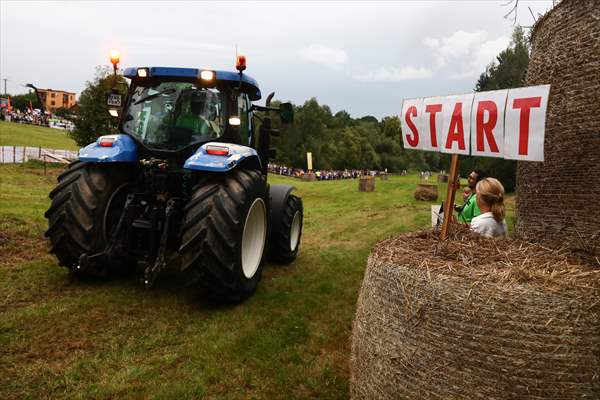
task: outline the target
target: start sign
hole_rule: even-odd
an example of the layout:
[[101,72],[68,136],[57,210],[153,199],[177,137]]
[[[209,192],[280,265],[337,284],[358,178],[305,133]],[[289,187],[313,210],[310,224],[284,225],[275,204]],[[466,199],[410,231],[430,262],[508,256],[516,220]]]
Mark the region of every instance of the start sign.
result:
[[545,121],[550,85],[543,85],[514,89],[491,91],[452,96],[409,99],[403,101],[401,119],[404,148],[476,156],[499,157],[509,159],[532,161],[544,161],[543,151],[545,127]]

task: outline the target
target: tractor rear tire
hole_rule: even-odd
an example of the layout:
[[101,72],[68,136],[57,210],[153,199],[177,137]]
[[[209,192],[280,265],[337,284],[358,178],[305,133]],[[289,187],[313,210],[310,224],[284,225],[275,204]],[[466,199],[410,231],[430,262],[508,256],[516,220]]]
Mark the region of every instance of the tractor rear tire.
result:
[[203,286],[212,300],[222,303],[239,303],[254,293],[261,278],[266,242],[268,235],[268,189],[263,175],[257,170],[236,169],[225,174],[212,174],[207,176],[193,188],[193,194],[184,211],[180,250],[182,270],[186,272],[189,283]]
[[67,267],[75,275],[79,277],[105,277],[116,269],[117,265],[102,265],[92,270],[82,271],[78,269],[80,256],[84,253],[90,255],[104,250],[110,234],[110,228],[116,224],[124,203],[125,189],[130,175],[120,167],[74,161],[58,178],[58,184],[50,193],[51,205],[44,215],[48,219],[49,227],[45,234],[51,241],[51,252],[55,254],[60,265]]
[[271,232],[269,241],[270,245],[268,257],[270,261],[282,264],[289,264],[295,260],[297,256],[300,244],[303,222],[303,206],[301,198],[290,194],[288,197],[286,205],[280,218],[280,222],[279,226],[273,226]]

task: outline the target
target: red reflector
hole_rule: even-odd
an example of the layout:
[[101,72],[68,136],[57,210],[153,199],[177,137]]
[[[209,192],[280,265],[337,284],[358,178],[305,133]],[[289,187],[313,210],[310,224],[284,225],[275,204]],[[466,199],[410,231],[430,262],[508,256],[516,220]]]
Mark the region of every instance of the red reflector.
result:
[[102,139],[99,143],[100,146],[103,147],[112,147],[114,143],[114,139]]
[[229,154],[229,150],[227,147],[215,146],[207,146],[206,149],[206,153],[208,154],[220,156],[226,156]]

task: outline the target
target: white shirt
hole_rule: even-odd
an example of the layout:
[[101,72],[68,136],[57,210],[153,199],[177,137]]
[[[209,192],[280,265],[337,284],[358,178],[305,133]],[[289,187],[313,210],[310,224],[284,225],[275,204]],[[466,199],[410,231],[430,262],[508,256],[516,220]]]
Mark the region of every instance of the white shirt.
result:
[[498,222],[494,219],[492,212],[487,212],[473,218],[470,226],[472,231],[476,232],[486,237],[505,236],[507,235],[507,228],[506,221]]

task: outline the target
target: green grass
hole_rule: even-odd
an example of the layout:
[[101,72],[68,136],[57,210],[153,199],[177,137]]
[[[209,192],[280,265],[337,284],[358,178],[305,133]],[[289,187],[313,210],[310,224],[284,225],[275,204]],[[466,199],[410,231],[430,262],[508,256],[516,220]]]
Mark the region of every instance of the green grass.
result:
[[[23,398],[139,398],[176,399],[196,398],[257,399],[348,398],[350,338],[357,297],[370,247],[379,240],[398,233],[428,227],[431,203],[417,202],[411,197],[418,179],[414,176],[392,177],[388,182],[377,180],[375,193],[358,193],[358,181],[305,182],[274,176],[270,176],[271,183],[293,183],[303,198],[305,210],[305,222],[299,258],[290,266],[267,265],[257,293],[246,302],[235,307],[218,307],[209,304],[190,288],[182,287],[173,277],[163,277],[152,290],[145,290],[135,277],[103,282],[81,282],[75,280],[47,254],[42,235],[44,227],[43,211],[49,206],[48,196],[59,170],[51,169],[46,176],[38,165],[0,165],[0,220],[5,221],[0,238],[0,252],[11,256],[0,261],[0,302],[0,399]],[[21,254],[14,241],[28,244],[30,249]]]
[[67,136],[66,131],[38,126],[0,121],[0,146],[23,146],[70,150],[78,150],[79,146],[70,138]]

